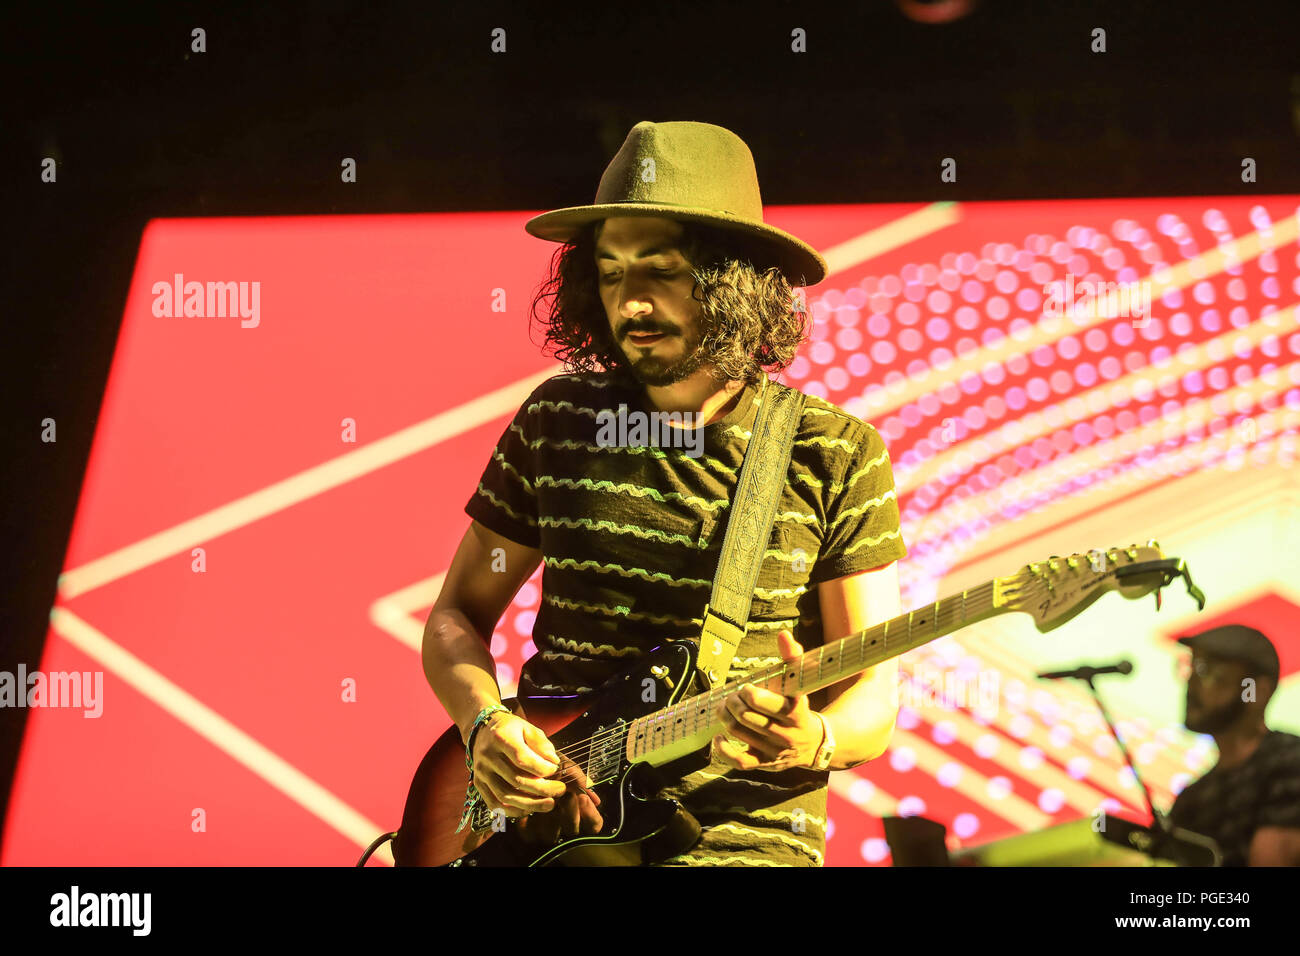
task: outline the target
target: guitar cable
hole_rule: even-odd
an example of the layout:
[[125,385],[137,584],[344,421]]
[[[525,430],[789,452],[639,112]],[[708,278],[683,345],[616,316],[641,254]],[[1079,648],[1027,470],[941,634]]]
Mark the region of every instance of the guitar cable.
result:
[[397,835],[397,831],[393,831],[382,835],[372,842],[364,851],[360,859],[356,864],[356,867],[364,867],[370,856],[381,846],[387,841],[395,839]]

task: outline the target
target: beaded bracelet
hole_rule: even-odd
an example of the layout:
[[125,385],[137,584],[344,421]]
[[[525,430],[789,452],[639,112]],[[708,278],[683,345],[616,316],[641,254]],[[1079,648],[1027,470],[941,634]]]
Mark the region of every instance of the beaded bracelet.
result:
[[462,831],[471,818],[475,804],[482,798],[473,782],[473,746],[476,733],[484,722],[493,714],[498,712],[513,713],[506,707],[498,703],[484,708],[477,714],[467,738],[466,749],[466,767],[469,772],[469,782],[461,819],[456,831],[458,833]]

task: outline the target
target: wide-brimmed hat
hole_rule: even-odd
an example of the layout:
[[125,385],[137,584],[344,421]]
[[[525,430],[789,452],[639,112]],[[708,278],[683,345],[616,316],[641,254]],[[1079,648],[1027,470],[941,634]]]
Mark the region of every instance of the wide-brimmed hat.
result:
[[735,133],[716,125],[686,121],[657,123],[645,121],[635,124],[602,175],[593,204],[554,210],[530,219],[524,227],[533,236],[554,242],[570,242],[587,223],[615,216],[655,216],[695,221],[742,233],[762,250],[793,286],[812,286],[824,279],[828,270],[826,261],[812,246],[788,233],[765,223],[754,159],[747,145]]

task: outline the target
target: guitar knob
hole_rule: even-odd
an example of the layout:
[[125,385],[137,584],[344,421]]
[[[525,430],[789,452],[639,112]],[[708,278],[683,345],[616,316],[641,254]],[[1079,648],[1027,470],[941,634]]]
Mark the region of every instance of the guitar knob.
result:
[[669,676],[669,668],[665,665],[652,665],[650,671],[653,676],[666,684],[669,690],[674,689],[674,683]]

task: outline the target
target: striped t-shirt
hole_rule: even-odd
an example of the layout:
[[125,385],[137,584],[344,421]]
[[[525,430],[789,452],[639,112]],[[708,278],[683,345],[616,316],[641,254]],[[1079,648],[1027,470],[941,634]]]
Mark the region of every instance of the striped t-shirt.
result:
[[[726,416],[704,427],[703,441],[695,446],[610,444],[609,415],[655,412],[640,385],[614,374],[586,374],[553,376],[533,391],[505,430],[466,509],[471,518],[511,540],[543,553],[542,598],[531,636],[538,652],[520,670],[519,694],[570,694],[591,692],[655,646],[671,640],[698,640],[726,527],[728,508],[757,412],[757,386],[747,386]],[[905,557],[890,460],[877,429],[816,396],[807,396],[771,537],[761,565],[748,628],[730,667],[729,682],[780,661],[776,635],[785,627],[807,651],[824,643],[816,585]],[[666,865],[822,865],[824,854],[828,773],[805,769],[742,772],[707,760],[707,750],[659,768],[665,789],[697,817],[705,832],[695,847]],[[814,710],[827,705],[825,690],[809,697]]]

